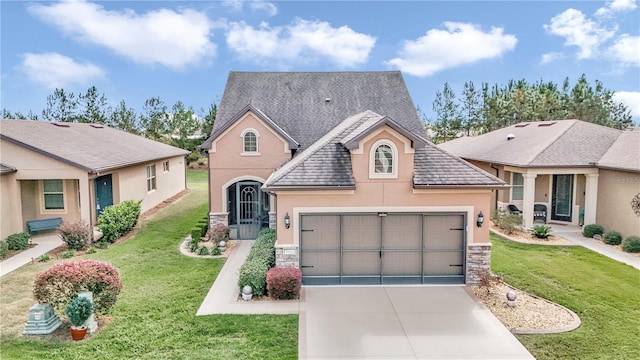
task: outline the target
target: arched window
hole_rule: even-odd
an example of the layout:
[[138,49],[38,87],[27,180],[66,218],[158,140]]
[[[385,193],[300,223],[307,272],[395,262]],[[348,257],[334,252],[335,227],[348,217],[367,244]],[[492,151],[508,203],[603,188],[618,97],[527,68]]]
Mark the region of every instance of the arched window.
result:
[[243,138],[243,153],[257,153],[258,151],[258,136],[256,131],[252,129],[249,129],[244,131],[242,136]]
[[370,169],[370,177],[376,178],[377,177],[388,178],[397,176],[397,160],[396,156],[397,152],[395,145],[389,141],[381,140],[375,143],[372,147]]

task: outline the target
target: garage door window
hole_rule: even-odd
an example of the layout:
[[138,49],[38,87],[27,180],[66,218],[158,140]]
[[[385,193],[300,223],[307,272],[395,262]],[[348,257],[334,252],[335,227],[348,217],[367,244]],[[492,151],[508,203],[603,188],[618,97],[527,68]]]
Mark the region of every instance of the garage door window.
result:
[[396,157],[397,151],[394,144],[386,140],[382,140],[375,143],[372,147],[370,170],[370,178],[397,178],[397,161]]

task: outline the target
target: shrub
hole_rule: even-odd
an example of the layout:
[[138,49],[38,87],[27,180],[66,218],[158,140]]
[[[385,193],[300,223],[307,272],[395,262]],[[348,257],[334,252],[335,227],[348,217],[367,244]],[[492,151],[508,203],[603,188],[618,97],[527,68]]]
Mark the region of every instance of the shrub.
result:
[[109,244],[109,243],[105,241],[101,241],[97,243],[96,246],[99,249],[107,249]]
[[535,225],[531,231],[533,235],[537,238],[543,239],[547,239],[550,236],[551,228],[550,226],[542,225]]
[[50,261],[51,259],[49,255],[47,254],[45,254],[41,256],[38,261],[43,263],[46,262]]
[[71,258],[75,256],[75,251],[73,250],[67,250],[63,252],[62,253],[62,257],[66,259]]
[[198,227],[193,227],[190,232],[192,241],[200,241],[200,239],[202,235],[202,228]]
[[211,251],[211,255],[220,255],[221,253],[221,251],[219,247],[213,247]]
[[509,214],[503,209],[499,209],[493,213],[492,219],[495,225],[500,228],[504,230],[507,234],[511,234],[521,229],[522,227],[522,215],[518,214]]
[[590,224],[583,227],[583,234],[585,237],[592,238],[597,234],[602,235],[604,232],[604,228],[602,225],[596,224]]
[[240,290],[247,285],[251,286],[253,290],[253,294],[260,297],[266,293],[266,275],[269,269],[265,262],[247,261],[240,267],[239,274],[239,284]]
[[97,252],[96,248],[92,247],[91,247],[87,249],[86,254],[93,254],[97,253]]
[[82,221],[80,221],[73,223],[63,222],[60,226],[58,230],[59,234],[62,239],[67,245],[67,248],[80,251],[86,249],[90,245],[91,241],[91,235],[90,226]]
[[633,253],[639,253],[640,251],[640,237],[638,236],[630,236],[626,238],[625,238],[623,242],[622,243],[622,250],[626,252]]
[[93,306],[89,299],[82,297],[76,297],[66,306],[65,313],[70,321],[74,327],[79,327],[83,325],[91,315],[93,311]]
[[209,255],[209,249],[205,246],[200,246],[202,247],[198,247],[196,251],[195,250],[196,254],[201,255]]
[[229,239],[229,236],[230,230],[228,226],[220,224],[221,225],[217,225],[212,229],[211,234],[211,239],[217,243],[218,243],[223,240],[225,241]]
[[36,277],[33,294],[36,300],[41,303],[50,303],[58,310],[70,302],[80,291],[92,291],[96,313],[107,313],[115,303],[122,288],[122,283],[117,269],[109,264],[93,260],[77,260],[64,262],[53,266]]
[[622,240],[622,236],[619,232],[613,231],[609,231],[604,235],[603,239],[604,243],[611,245],[617,245],[621,244]]
[[136,226],[141,209],[141,201],[136,201],[128,200],[116,205],[110,206],[104,209],[99,218],[99,227],[104,236],[101,240],[112,243],[135,227]]
[[266,277],[268,294],[275,299],[297,299],[300,293],[302,278],[302,274],[300,269],[295,267],[275,267],[268,270]]
[[23,250],[28,248],[30,236],[27,232],[20,232],[22,233],[17,233],[9,235],[6,240],[8,246],[8,250]]
[[8,245],[6,241],[2,240],[1,242],[0,240],[0,259],[4,259],[8,254],[9,248],[8,250]]

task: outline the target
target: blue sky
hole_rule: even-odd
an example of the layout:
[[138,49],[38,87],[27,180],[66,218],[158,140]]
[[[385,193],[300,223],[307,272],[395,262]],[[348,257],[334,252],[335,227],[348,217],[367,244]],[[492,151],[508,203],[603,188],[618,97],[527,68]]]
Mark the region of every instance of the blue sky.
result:
[[113,1],[101,2],[73,1],[51,2],[1,1],[1,106],[11,111],[40,113],[45,106],[47,97],[56,87],[80,94],[94,84],[114,106],[122,99],[139,112],[147,98],[159,97],[169,106],[180,100],[198,110],[220,100],[229,71],[355,71],[402,70],[415,104],[430,116],[434,95],[447,82],[460,94],[464,82],[504,84],[511,79],[524,79],[531,83],[541,80],[560,83],[568,76],[572,85],[583,72],[592,83],[597,79],[617,94],[616,99],[631,107],[636,123],[640,122],[640,11],[635,0],[592,1],[390,1]]

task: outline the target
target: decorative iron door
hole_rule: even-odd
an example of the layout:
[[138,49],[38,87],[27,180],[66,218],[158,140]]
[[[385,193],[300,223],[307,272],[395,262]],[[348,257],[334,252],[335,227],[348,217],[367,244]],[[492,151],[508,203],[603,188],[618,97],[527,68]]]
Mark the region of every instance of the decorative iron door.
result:
[[556,220],[570,222],[572,217],[572,210],[573,204],[572,200],[573,196],[573,183],[574,175],[554,175],[553,178],[552,208],[551,219]]
[[259,187],[259,183],[251,182],[242,182],[238,184],[238,190],[236,193],[237,201],[238,237],[240,239],[255,239],[261,226],[261,196]]

